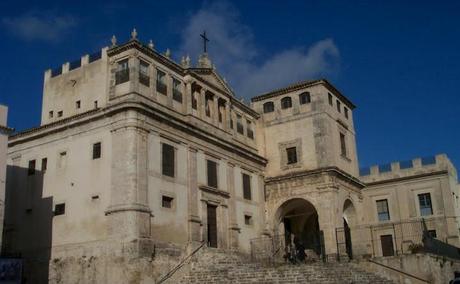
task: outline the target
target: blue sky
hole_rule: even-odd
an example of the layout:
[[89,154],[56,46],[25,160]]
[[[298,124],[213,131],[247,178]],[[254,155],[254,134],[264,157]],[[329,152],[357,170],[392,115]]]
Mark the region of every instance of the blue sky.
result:
[[354,115],[360,164],[363,166],[446,152],[453,162],[460,168],[460,133],[458,124],[460,107],[460,92],[457,86],[460,80],[460,1],[264,1],[237,1],[229,2],[168,0],[164,1],[137,1],[134,7],[128,2],[77,1],[70,5],[67,1],[1,1],[0,6],[0,30],[3,67],[0,73],[0,102],[10,107],[9,126],[21,130],[38,125],[40,118],[43,74],[46,69],[52,68],[108,45],[113,33],[121,41],[127,40],[132,27],[137,27],[141,41],[153,40],[158,50],[171,49],[174,59],[189,53],[195,62],[201,45],[199,34],[205,28],[210,39],[209,52],[219,72],[228,79],[239,96],[249,98],[261,92],[300,80],[325,77],[357,105]]

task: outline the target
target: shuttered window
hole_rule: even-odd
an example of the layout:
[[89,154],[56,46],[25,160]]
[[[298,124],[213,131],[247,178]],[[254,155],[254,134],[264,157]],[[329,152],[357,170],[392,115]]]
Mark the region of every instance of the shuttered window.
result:
[[166,176],[173,177],[175,176],[175,170],[174,172],[175,166],[175,154],[174,147],[170,145],[166,144],[162,144],[162,174]]
[[207,160],[207,180],[208,186],[215,188],[219,187],[218,186],[217,177],[217,163],[213,161],[209,160]]
[[243,173],[242,175],[243,189],[243,195],[244,199],[249,200],[253,199],[252,198],[251,187],[251,177],[247,174]]

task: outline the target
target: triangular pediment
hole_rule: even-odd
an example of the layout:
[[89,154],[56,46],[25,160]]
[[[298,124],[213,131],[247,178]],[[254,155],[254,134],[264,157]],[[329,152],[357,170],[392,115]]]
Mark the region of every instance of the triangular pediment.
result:
[[195,68],[194,67],[193,72],[200,76],[202,79],[214,86],[224,91],[233,96],[234,96],[234,92],[233,91],[228,84],[214,69],[208,68]]

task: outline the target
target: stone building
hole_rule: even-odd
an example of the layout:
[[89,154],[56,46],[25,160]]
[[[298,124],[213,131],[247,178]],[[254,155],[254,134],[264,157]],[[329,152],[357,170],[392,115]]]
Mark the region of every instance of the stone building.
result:
[[[5,193],[6,176],[7,158],[7,153],[8,135],[12,133],[13,129],[7,127],[7,119],[8,109],[5,105],[0,105],[0,232],[3,232],[4,215]],[[2,238],[0,235],[0,246],[2,243]]]
[[[415,161],[412,169],[402,169],[392,164],[392,172],[379,174],[374,167],[370,175],[360,177],[353,124],[353,103],[326,80],[304,82],[252,98],[251,107],[241,102],[226,82],[216,71],[206,53],[201,55],[197,66],[192,66],[188,56],[177,63],[172,60],[169,50],[163,54],[155,50],[153,43],[142,44],[134,30],[129,41],[119,45],[113,37],[112,46],[45,72],[41,126],[9,136],[8,147],[7,196],[3,252],[20,253],[25,261],[25,273],[34,283],[53,282],[137,283],[144,279],[156,279],[174,266],[177,260],[204,242],[208,247],[251,254],[252,239],[281,237],[283,245],[292,239],[325,258],[334,259],[340,254],[352,256],[352,251],[366,253],[370,250],[358,230],[380,221],[379,201],[387,198],[392,218],[386,222],[397,222],[421,216],[398,195],[405,191],[407,200],[430,192],[433,201],[432,214],[447,224],[436,227],[436,234],[458,244],[458,198],[458,188],[455,170],[445,156],[437,156],[435,164],[426,167]],[[337,228],[344,228],[345,250],[340,252]]]

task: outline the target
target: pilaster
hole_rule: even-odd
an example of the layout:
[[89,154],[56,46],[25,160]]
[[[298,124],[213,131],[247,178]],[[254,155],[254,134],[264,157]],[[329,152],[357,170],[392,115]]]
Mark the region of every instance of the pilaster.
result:
[[197,172],[197,149],[189,146],[188,153],[188,174],[189,172],[188,181],[188,205],[189,239],[192,242],[201,242],[201,220],[199,216],[199,207],[198,193]]
[[236,198],[235,194],[234,175],[234,165],[231,163],[227,163],[227,187],[231,198],[229,200],[228,207],[230,224],[229,225],[229,245],[230,249],[238,249],[238,237],[240,229],[238,225],[236,211]]

